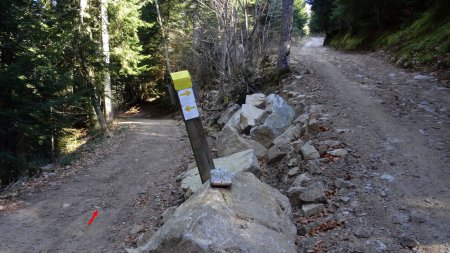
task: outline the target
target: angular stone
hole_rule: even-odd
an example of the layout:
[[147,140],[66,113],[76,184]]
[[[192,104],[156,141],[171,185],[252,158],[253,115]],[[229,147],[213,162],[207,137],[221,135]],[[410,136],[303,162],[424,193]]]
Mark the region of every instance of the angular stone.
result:
[[306,136],[313,135],[313,136],[319,134],[320,132],[319,122],[315,119],[308,119],[303,125],[301,129],[301,134]]
[[297,228],[297,234],[303,236],[307,234],[312,230],[321,225],[333,220],[332,217],[325,217],[307,224],[300,224]]
[[369,229],[362,227],[357,227],[354,231],[355,236],[359,238],[369,238],[371,235],[371,231]]
[[246,95],[245,104],[253,105],[259,108],[264,108],[265,104],[265,101],[266,97],[264,94],[260,93],[256,93],[251,95]]
[[257,157],[260,158],[264,157],[267,153],[267,149],[259,143],[253,140],[244,138],[239,135],[238,131],[227,124],[218,135],[216,142],[217,152],[219,156],[225,156],[233,154],[244,150],[253,149]]
[[304,170],[305,170],[312,174],[320,174],[321,170],[319,165],[319,161],[315,160],[308,160],[303,165]]
[[[225,157],[214,159],[214,163],[216,168],[222,168],[226,169],[232,173],[236,173],[241,171],[245,171],[250,172],[258,176],[260,175],[260,168],[259,163],[252,149],[250,149]],[[202,185],[200,176],[197,168],[192,168],[194,169],[189,170],[183,174],[183,178],[181,182],[181,187],[184,192],[186,197],[188,197],[199,190]]]
[[297,230],[291,219],[291,207],[286,197],[273,188],[263,183],[249,173],[238,173],[232,178],[233,186],[227,189],[219,188],[210,188],[209,184],[205,184],[200,191],[181,205],[175,212],[171,219],[154,234],[150,240],[140,244],[138,252],[195,252],[199,253],[220,252],[255,252],[267,253],[271,252],[296,253],[295,239]]
[[416,210],[412,210],[409,216],[409,220],[412,222],[418,223],[422,223],[426,221],[426,216],[424,212]]
[[240,120],[240,129],[243,130],[247,129],[247,128],[255,126],[257,121],[262,117],[265,111],[257,108],[256,106],[247,104],[243,104],[241,109]]
[[400,244],[405,248],[413,248],[419,246],[419,245],[418,241],[411,236],[401,236],[399,239]]
[[342,197],[339,198],[339,199],[342,203],[347,204],[350,202],[350,197],[344,196]]
[[269,149],[267,154],[268,162],[268,163],[272,163],[276,162],[280,160],[285,156],[286,156],[289,151],[289,146],[285,145],[274,145]]
[[237,130],[240,130],[240,116],[243,110],[239,109],[229,118],[230,119],[226,122],[225,127],[227,126],[233,128]]
[[295,115],[293,108],[284,100],[279,96],[274,94],[270,94],[266,99],[266,103],[267,105],[266,110],[272,112],[265,121],[265,125],[270,125],[274,131],[275,134],[279,134],[288,126],[293,122]]
[[287,195],[290,203],[292,207],[296,207],[300,206],[301,201],[300,200],[299,196],[304,189],[304,187],[297,187],[293,186],[295,187],[290,187],[287,192]]
[[434,79],[434,77],[429,75],[425,75],[419,74],[420,75],[415,75],[414,78],[414,80],[429,80]]
[[239,110],[240,108],[240,106],[236,104],[232,104],[234,105],[229,106],[219,119],[217,121],[218,124],[222,126],[225,125],[235,112]]
[[324,202],[326,199],[323,185],[321,182],[317,182],[310,185],[303,191],[301,193],[299,196],[300,200],[304,202]]
[[250,132],[250,136],[256,141],[262,144],[263,146],[268,147],[269,147],[276,135],[274,133],[268,126],[260,125],[262,126],[257,126],[251,129]]
[[344,149],[335,149],[337,150],[333,150],[328,152],[329,154],[334,156],[343,157],[347,155],[348,153],[348,151]]
[[318,214],[323,210],[325,209],[325,206],[322,204],[305,204],[307,205],[303,205],[302,208],[303,214],[306,216],[310,216]]
[[295,113],[295,115],[300,115],[304,113],[305,111],[305,104],[302,102],[297,102],[298,98],[302,98],[306,96],[304,95],[299,95],[295,98],[291,100],[293,100],[292,103],[291,103]]
[[394,181],[395,179],[395,177],[391,175],[384,173],[386,174],[382,174],[380,177],[380,179],[390,182]]
[[300,160],[302,160],[298,158],[300,157],[296,157],[289,159],[288,164],[287,162],[288,167],[298,167],[299,161]]
[[40,167],[40,170],[44,172],[53,172],[55,170],[56,166],[54,163],[49,163],[51,164],[48,164],[44,166]]
[[309,115],[307,114],[303,114],[299,116],[294,120],[294,123],[297,123],[303,126],[307,121],[309,119]]
[[304,173],[297,176],[292,184],[293,187],[302,187],[306,186],[306,184],[312,179],[307,175],[309,174]]
[[288,172],[288,174],[287,172],[288,177],[291,177],[295,176],[300,172],[298,167],[294,167],[296,168],[291,168]]
[[311,105],[309,108],[309,113],[312,114],[322,114],[324,110],[322,105]]
[[317,150],[313,146],[308,143],[304,145],[303,145],[300,150],[303,158],[305,160],[311,160],[320,158],[320,155]]
[[144,230],[145,228],[145,226],[141,224],[137,224],[139,225],[134,225],[131,230],[130,233],[132,234],[136,234]]
[[337,178],[334,183],[337,188],[342,188],[351,189],[357,187],[354,184],[347,180],[345,180],[341,178]]
[[300,154],[301,152],[301,150],[300,152],[301,148],[304,144],[305,143],[301,140],[296,140],[298,141],[291,142],[291,145],[295,153]]
[[301,129],[299,125],[292,125],[286,129],[283,133],[273,140],[273,144],[278,145],[291,143],[289,142],[296,140],[300,137],[301,131]]

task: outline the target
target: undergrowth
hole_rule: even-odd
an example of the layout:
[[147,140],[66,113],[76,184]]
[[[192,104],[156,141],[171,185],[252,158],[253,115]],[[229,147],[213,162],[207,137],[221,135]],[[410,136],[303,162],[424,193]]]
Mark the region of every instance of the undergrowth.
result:
[[382,32],[367,31],[357,34],[343,33],[339,33],[333,36],[329,41],[329,45],[335,48],[345,50],[378,49],[383,49],[392,53],[396,61],[400,61],[403,66],[406,67],[421,65],[428,65],[438,69],[450,68],[450,17],[442,13],[446,11],[440,6],[436,6],[423,13],[420,18],[412,23],[394,31],[380,31]]

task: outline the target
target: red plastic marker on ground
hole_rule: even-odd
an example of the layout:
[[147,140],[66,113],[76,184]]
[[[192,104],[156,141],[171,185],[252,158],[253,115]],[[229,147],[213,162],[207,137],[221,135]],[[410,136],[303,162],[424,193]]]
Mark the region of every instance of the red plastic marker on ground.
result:
[[88,225],[91,225],[94,220],[97,216],[98,214],[98,210],[96,210],[93,214],[89,221],[88,220]]

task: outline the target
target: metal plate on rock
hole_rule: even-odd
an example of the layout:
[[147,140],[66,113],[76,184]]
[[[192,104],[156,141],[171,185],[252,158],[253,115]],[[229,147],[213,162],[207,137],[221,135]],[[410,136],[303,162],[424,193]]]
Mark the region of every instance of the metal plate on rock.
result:
[[227,187],[231,186],[232,183],[231,178],[231,173],[225,169],[221,168],[217,168],[215,169],[210,171],[211,175],[210,184],[211,182],[211,187]]

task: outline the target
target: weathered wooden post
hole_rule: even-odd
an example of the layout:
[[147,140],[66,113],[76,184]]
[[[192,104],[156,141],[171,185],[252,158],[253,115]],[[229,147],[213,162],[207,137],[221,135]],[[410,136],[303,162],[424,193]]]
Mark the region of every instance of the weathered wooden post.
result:
[[199,171],[202,182],[203,183],[210,179],[211,176],[210,171],[215,169],[214,163],[212,157],[203,128],[193,91],[191,78],[188,71],[173,72],[171,75],[176,92],[177,91],[181,108],[183,113],[184,121]]

